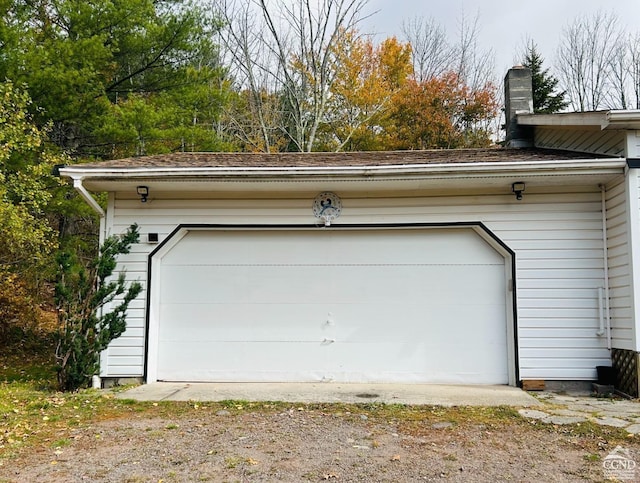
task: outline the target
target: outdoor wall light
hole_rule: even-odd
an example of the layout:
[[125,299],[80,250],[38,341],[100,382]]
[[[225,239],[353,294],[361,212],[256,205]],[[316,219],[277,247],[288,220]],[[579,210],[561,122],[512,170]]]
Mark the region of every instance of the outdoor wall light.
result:
[[136,190],[138,195],[140,196],[140,201],[144,203],[145,201],[146,203],[149,193],[149,188],[146,186],[137,186]]
[[512,185],[512,191],[515,195],[517,200],[522,200],[523,196],[522,194],[525,190],[525,183],[523,182],[514,182]]

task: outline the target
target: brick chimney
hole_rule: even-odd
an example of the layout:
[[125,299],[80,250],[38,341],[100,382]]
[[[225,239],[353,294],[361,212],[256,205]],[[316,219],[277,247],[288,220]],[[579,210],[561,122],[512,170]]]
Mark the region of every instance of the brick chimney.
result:
[[504,81],[505,95],[505,127],[506,131],[505,146],[513,148],[533,147],[533,130],[532,126],[518,126],[516,114],[533,114],[532,73],[530,69],[522,66],[516,66],[508,70]]

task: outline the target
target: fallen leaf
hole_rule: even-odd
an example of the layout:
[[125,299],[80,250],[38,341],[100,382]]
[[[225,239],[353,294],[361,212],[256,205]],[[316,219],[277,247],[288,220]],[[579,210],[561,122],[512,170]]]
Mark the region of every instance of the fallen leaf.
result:
[[400,461],[400,455],[394,455],[391,457],[391,461]]

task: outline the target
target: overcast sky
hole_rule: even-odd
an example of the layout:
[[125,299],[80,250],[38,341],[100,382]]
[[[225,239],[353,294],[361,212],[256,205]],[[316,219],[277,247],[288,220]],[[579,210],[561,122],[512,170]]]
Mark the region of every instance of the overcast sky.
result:
[[561,37],[563,28],[581,14],[589,16],[600,10],[616,13],[622,26],[632,32],[640,31],[640,0],[426,0],[369,0],[368,10],[375,13],[361,25],[361,31],[375,33],[381,38],[394,35],[401,37],[401,22],[414,16],[432,17],[447,29],[450,39],[456,38],[462,11],[469,20],[479,13],[480,37],[481,46],[494,51],[496,62],[495,69],[498,77],[502,78],[508,68],[513,65],[514,56],[528,36],[535,41],[544,59],[546,67],[551,67],[555,61],[556,49]]

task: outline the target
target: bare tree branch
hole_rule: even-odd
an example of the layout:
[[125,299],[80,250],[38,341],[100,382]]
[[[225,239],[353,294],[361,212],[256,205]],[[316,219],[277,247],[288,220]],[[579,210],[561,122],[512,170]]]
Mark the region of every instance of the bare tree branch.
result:
[[464,11],[459,21],[459,38],[457,43],[454,47],[453,56],[455,60],[454,69],[461,81],[473,90],[483,89],[488,83],[495,82],[495,75],[494,71],[495,61],[495,56],[492,50],[480,51],[478,44],[479,42],[478,38],[480,33],[480,18],[478,13],[470,22]]
[[[241,76],[236,82],[244,83],[243,87],[251,91],[252,107],[255,108],[265,149],[273,149],[273,133],[277,131],[287,137],[291,146],[300,151],[311,151],[314,147],[319,126],[324,123],[327,116],[329,91],[336,75],[337,64],[333,47],[339,43],[346,32],[354,28],[364,17],[363,10],[368,0],[291,0],[284,2],[272,2],[265,0],[254,0],[241,6],[232,0],[214,0],[217,8],[224,12],[226,27],[224,43],[235,66],[235,72]],[[270,125],[277,118],[265,112],[265,103],[261,101],[265,95],[281,99],[278,126]]]
[[408,21],[404,21],[401,28],[405,39],[412,45],[412,60],[415,78],[420,82],[439,76],[452,69],[452,57],[453,50],[447,41],[445,29],[432,18],[415,17]]
[[580,16],[564,29],[562,41],[558,49],[557,62],[560,80],[573,108],[578,111],[591,111],[606,107],[614,107],[608,103],[607,91],[611,88],[611,80],[616,78],[612,71],[611,59],[615,57],[615,51],[621,43],[621,32],[618,26],[618,20],[616,14],[599,11],[591,17]]
[[631,84],[631,88],[634,95],[635,102],[634,105],[635,109],[640,109],[640,31],[633,36],[629,38],[628,50],[629,52],[629,80]]

